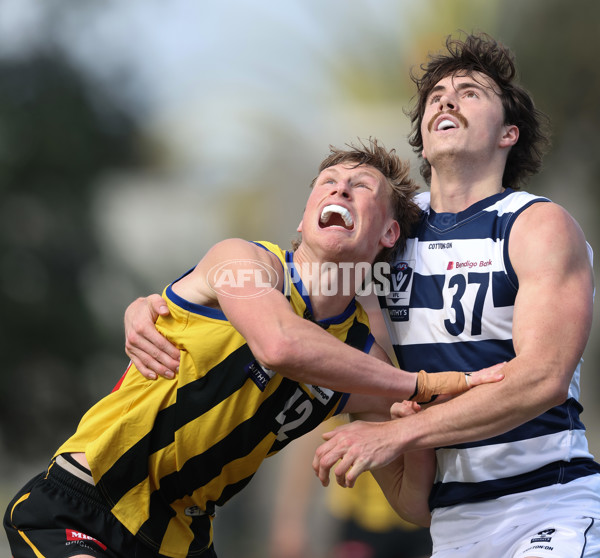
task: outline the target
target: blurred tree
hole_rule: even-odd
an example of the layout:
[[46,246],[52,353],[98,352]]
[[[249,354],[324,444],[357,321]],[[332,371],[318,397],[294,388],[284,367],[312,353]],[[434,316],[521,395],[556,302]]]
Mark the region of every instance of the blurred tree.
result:
[[[594,0],[573,0],[568,3],[557,0],[509,0],[503,4],[502,18],[499,23],[503,40],[515,51],[522,82],[532,91],[538,107],[550,116],[552,131],[552,149],[545,159],[543,172],[533,178],[530,190],[543,193],[564,206],[574,215],[584,230],[588,241],[595,250],[597,260],[600,243],[600,231],[597,215],[600,204],[600,157],[600,138],[597,132],[600,122],[600,107],[597,101],[600,91],[600,66],[597,60],[597,53],[600,48],[600,4]],[[594,326],[584,355],[585,363],[582,380],[582,402],[586,410],[585,419],[592,451],[598,456],[600,445],[600,409],[596,395],[600,387],[600,378],[594,372],[600,362],[600,345],[594,341],[598,334],[600,307],[596,302]],[[519,10],[519,17],[513,16]]]
[[[600,177],[600,161],[597,156],[600,145],[597,129],[600,124],[600,110],[597,99],[600,88],[600,66],[597,60],[597,53],[600,48],[600,4],[594,0],[574,0],[568,4],[558,0],[530,0],[525,3],[515,0],[510,0],[505,5],[499,25],[502,36],[516,53],[521,80],[533,91],[538,106],[551,116],[555,154],[559,156],[565,148],[573,166],[582,165],[586,168],[593,184],[592,193],[597,196],[597,184]],[[514,18],[514,10],[518,7],[522,13],[519,18]]]
[[[81,276],[98,255],[98,249],[90,223],[90,197],[99,177],[109,169],[128,167],[137,164],[136,129],[133,121],[115,107],[57,52],[36,54],[25,60],[0,60],[0,267],[0,302],[3,317],[0,335],[0,349],[4,363],[0,370],[0,440],[8,450],[24,458],[36,455],[48,455],[75,425],[75,421],[90,402],[82,381],[86,361],[96,352],[109,346],[104,332],[98,331],[84,300],[80,285]],[[113,349],[122,351],[121,346],[112,343]]]

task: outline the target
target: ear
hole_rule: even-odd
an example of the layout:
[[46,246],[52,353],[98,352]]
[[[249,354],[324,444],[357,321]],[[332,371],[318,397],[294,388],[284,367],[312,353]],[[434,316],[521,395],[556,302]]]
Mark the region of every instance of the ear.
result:
[[381,245],[386,248],[390,248],[395,245],[400,236],[400,228],[398,223],[396,220],[392,220],[389,226],[385,232],[380,240]]
[[502,136],[500,140],[500,147],[511,147],[517,143],[519,136],[519,128],[515,125],[506,125]]

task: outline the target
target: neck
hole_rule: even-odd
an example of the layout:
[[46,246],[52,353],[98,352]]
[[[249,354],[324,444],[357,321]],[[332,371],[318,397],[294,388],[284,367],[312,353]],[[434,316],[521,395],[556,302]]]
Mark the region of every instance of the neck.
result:
[[294,254],[293,258],[295,266],[301,278],[310,299],[314,318],[320,320],[330,318],[341,314],[347,307],[355,296],[356,289],[355,266],[350,263],[339,263],[312,257],[307,254],[307,250],[302,243]]
[[502,180],[502,173],[478,173],[467,165],[460,169],[444,167],[441,169],[432,167],[431,184],[431,206],[434,211],[441,212],[457,213],[466,209],[475,203],[490,196],[494,195],[503,191]]

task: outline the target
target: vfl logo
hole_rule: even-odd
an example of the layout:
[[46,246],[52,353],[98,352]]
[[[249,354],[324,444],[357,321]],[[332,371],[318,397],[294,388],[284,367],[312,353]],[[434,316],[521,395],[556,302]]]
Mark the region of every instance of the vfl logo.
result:
[[391,268],[392,290],[397,293],[406,292],[409,284],[412,278],[412,269],[407,262],[399,262]]
[[246,259],[232,259],[215,265],[208,271],[207,278],[208,285],[215,293],[232,298],[253,298],[261,296],[274,289],[279,279],[277,271],[270,265],[262,261]]
[[391,293],[386,297],[387,309],[390,319],[395,322],[404,322],[409,320],[409,305],[412,288],[413,276],[413,267],[409,261],[398,262],[392,267],[390,275],[391,281]]

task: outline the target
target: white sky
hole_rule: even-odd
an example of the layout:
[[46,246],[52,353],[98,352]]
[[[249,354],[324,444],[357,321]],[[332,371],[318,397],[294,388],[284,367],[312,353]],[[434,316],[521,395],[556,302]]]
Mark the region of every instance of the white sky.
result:
[[400,11],[411,1],[371,0],[286,0],[278,3],[267,0],[225,0],[217,3],[198,0],[130,0],[126,2],[115,0],[63,2],[66,8],[57,12],[51,8],[61,4],[59,0],[40,2],[36,0],[4,0],[0,7],[0,46],[4,52],[27,51],[51,25],[61,30],[58,35],[70,54],[104,78],[114,79],[116,72],[126,68],[128,75],[122,82],[124,92],[144,97],[154,106],[179,102],[193,92],[209,97],[222,94],[223,90],[244,87],[256,103],[274,86],[283,94],[295,91],[304,95],[327,92],[327,76],[313,74],[315,57],[329,59],[333,64],[339,54],[340,38],[354,37],[357,43],[369,35],[374,24],[384,33],[402,33]]
[[[284,127],[287,137],[296,138],[311,163],[307,180],[331,143],[339,145],[354,138],[374,135],[382,139],[382,131],[399,127],[390,118],[390,109],[362,113],[345,99],[336,72],[343,60],[368,59],[374,31],[395,38],[399,32],[400,10],[409,0],[284,0],[225,0],[213,3],[200,0],[44,0],[4,0],[0,5],[0,52],[24,54],[39,46],[50,32],[72,59],[91,70],[96,80],[138,115],[149,133],[158,136],[169,151],[172,176],[113,178],[106,191],[107,199],[100,200],[102,239],[142,273],[155,252],[162,252],[163,261],[188,254],[185,240],[191,236],[210,242],[228,229],[214,223],[214,195],[244,187],[244,178],[260,172],[273,156],[274,127]],[[146,230],[143,243],[130,209],[135,198],[144,218],[153,213],[179,219],[183,226],[170,230],[169,239],[180,249],[165,251],[166,235],[155,238]],[[271,211],[270,226],[279,222],[289,231],[289,221],[297,219],[306,191],[302,188],[306,180],[291,176],[289,183],[280,185],[290,196],[275,200],[278,212]],[[392,142],[404,143],[404,133]],[[404,115],[394,113],[399,121],[405,122]],[[349,50],[355,58],[344,56]]]

